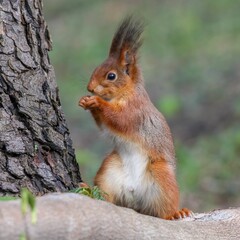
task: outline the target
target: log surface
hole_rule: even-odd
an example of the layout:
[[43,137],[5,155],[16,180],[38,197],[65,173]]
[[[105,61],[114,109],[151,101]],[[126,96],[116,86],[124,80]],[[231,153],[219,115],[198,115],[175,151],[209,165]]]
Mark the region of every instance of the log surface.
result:
[[75,239],[135,239],[209,239],[213,240],[226,239],[240,239],[240,208],[220,210],[216,210],[208,213],[194,214],[194,216],[183,220],[173,221],[168,221],[153,217],[142,215],[130,209],[119,207],[103,201],[98,200],[94,200],[85,196],[72,193],[66,193],[62,194],[51,194],[37,198],[37,223],[32,225],[31,221],[30,212],[24,217],[21,212],[20,207],[20,200],[5,202],[0,202],[0,239],[19,239],[20,234],[24,234],[29,239],[39,240],[46,239]]

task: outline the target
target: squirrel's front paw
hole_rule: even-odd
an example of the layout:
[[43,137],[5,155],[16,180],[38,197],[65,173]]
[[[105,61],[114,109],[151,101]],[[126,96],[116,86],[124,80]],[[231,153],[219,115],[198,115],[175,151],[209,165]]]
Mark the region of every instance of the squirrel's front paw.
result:
[[89,109],[98,108],[100,104],[99,103],[99,97],[95,96],[85,96],[81,98],[79,102],[79,106],[83,107],[85,110]]

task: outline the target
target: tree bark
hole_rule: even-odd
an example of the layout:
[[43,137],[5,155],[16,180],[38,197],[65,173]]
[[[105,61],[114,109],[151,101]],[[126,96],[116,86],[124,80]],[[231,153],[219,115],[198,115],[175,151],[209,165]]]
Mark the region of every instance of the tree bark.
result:
[[0,195],[10,194],[17,195],[22,187],[26,187],[35,194],[42,194],[51,191],[63,191],[73,188],[81,179],[68,129],[62,112],[53,68],[49,61],[48,52],[51,48],[51,43],[46,23],[43,17],[41,0],[2,0],[0,7],[0,111]]
[[236,209],[231,209],[219,210],[208,213],[196,214],[193,217],[182,220],[174,221],[169,221],[140,214],[130,209],[119,207],[104,201],[96,200],[77,194],[66,193],[64,194],[51,194],[37,198],[37,220],[36,224],[32,224],[30,214],[24,217],[21,212],[20,207],[20,200],[0,203],[0,239],[18,239],[21,234],[25,235],[26,239],[36,240],[49,239],[53,240],[64,239],[73,239],[77,240],[84,239],[104,240],[111,239],[129,239],[127,240],[135,239],[139,240],[154,239],[172,239],[176,240],[180,239],[184,240],[189,239],[209,239],[213,240],[230,239],[240,239],[240,208]]

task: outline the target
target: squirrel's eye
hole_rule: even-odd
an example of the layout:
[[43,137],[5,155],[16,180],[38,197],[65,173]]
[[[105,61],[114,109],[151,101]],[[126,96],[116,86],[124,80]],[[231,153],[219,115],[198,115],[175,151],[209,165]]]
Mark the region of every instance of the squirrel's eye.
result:
[[111,81],[115,80],[116,78],[116,74],[112,72],[111,72],[107,74],[107,79]]

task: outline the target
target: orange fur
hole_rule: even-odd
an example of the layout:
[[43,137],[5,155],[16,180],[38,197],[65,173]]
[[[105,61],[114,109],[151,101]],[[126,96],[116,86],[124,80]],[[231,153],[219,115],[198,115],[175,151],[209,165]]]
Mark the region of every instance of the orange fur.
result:
[[107,135],[113,141],[114,147],[113,152],[106,157],[97,173],[94,182],[102,190],[107,193],[106,198],[108,201],[121,206],[132,208],[141,213],[167,219],[173,219],[187,216],[191,213],[186,208],[178,212],[179,195],[177,183],[175,177],[175,154],[171,132],[163,116],[154,106],[151,102],[144,88],[140,69],[137,63],[137,51],[141,44],[140,36],[143,30],[143,25],[130,17],[124,20],[117,31],[113,40],[108,59],[95,69],[88,85],[88,90],[94,94],[93,96],[85,96],[80,99],[79,105],[86,109],[90,110],[97,124]]

